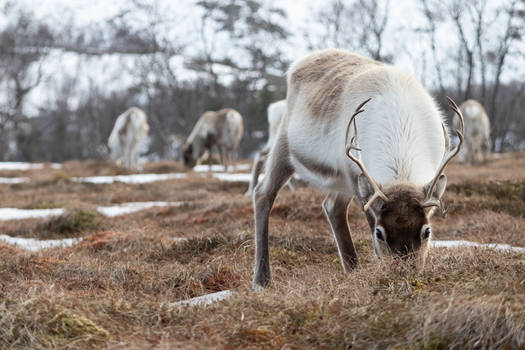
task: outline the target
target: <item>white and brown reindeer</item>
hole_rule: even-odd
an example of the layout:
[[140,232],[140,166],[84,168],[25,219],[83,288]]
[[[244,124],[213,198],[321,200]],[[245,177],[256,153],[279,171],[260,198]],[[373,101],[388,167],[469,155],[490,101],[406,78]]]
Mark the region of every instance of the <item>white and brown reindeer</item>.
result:
[[122,162],[125,167],[132,169],[140,170],[138,160],[141,142],[147,137],[149,130],[146,113],[137,107],[132,107],[117,117],[113,128],[108,140],[108,145],[110,152],[110,157],[120,165]]
[[[248,196],[253,194],[253,190],[258,182],[259,176],[266,161],[271,148],[275,141],[278,130],[286,112],[287,108],[286,100],[280,100],[269,105],[267,109],[267,114],[269,129],[267,142],[263,149],[255,156],[249,187],[245,194]],[[295,190],[293,184],[288,180],[287,184],[291,190]]]
[[[465,145],[458,154],[458,161],[461,163],[473,164],[486,162],[489,159],[491,150],[490,127],[489,119],[485,110],[481,104],[473,99],[470,99],[463,102],[459,107],[465,119],[465,131],[464,139]],[[458,127],[457,119],[455,119],[453,125],[453,126]]]
[[214,111],[210,111],[206,112],[200,117],[182,148],[182,155],[184,163],[188,168],[193,168],[206,151],[208,151],[208,162],[211,171],[211,159],[213,147],[217,145],[221,161],[226,172],[228,169],[228,163],[234,164],[237,153],[237,149],[241,140],[243,133],[243,119],[239,112],[230,108]]
[[[463,137],[463,123],[457,133],[460,141],[454,149],[450,149],[450,142],[443,116],[433,99],[415,78],[401,70],[345,51],[332,49],[314,53],[294,63],[287,75],[287,112],[266,163],[266,175],[254,190],[255,242],[254,288],[267,285],[270,280],[270,269],[268,239],[268,221],[271,208],[280,188],[296,172],[309,183],[329,192],[322,205],[334,235],[343,269],[346,273],[357,265],[358,260],[347,222],[347,209],[350,201],[356,196],[364,211],[372,233],[375,255],[414,256],[418,266],[424,266],[431,236],[430,218],[437,207],[445,213],[441,200],[447,183],[444,168],[460,149]],[[451,99],[451,106],[462,121],[462,114]]]

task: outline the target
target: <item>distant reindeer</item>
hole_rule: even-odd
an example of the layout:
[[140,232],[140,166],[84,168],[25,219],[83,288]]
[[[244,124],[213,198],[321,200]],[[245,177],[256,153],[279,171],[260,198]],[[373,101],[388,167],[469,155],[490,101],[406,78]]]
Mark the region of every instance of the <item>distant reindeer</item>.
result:
[[122,114],[118,116],[108,140],[108,145],[111,158],[116,161],[119,166],[122,162],[125,167],[138,170],[140,169],[138,162],[140,143],[147,137],[149,130],[146,113],[137,107],[131,107]]
[[[465,146],[458,155],[458,162],[472,164],[486,162],[490,156],[491,149],[490,128],[490,122],[485,110],[481,104],[475,100],[469,99],[462,103],[459,108],[465,119]],[[458,123],[454,121],[453,125],[457,127]]]
[[[269,127],[268,139],[264,148],[255,157],[252,170],[252,174],[248,190],[246,191],[245,195],[252,195],[254,187],[257,185],[259,176],[266,161],[269,152],[275,140],[280,124],[286,113],[287,103],[286,105],[286,100],[280,100],[269,105],[267,111],[267,115]],[[288,186],[293,190],[294,188],[290,181],[287,182]]]
[[182,148],[183,161],[187,167],[192,168],[203,154],[208,150],[208,160],[211,171],[211,159],[213,146],[217,146],[220,156],[221,162],[227,172],[229,163],[233,164],[235,160],[238,146],[243,134],[243,120],[241,115],[234,109],[229,108],[216,111],[209,111],[203,114],[197,122]]
[[270,278],[268,235],[269,214],[279,189],[296,171],[304,180],[329,192],[323,203],[323,208],[333,232],[344,271],[348,272],[357,265],[358,261],[347,223],[347,208],[352,198],[356,196],[364,211],[372,233],[374,250],[377,256],[389,255],[405,257],[413,254],[420,269],[424,266],[431,237],[430,219],[436,208],[445,213],[441,199],[446,187],[445,167],[460,149],[463,138],[463,118],[455,103],[450,99],[451,106],[461,121],[461,128],[457,132],[460,143],[451,150],[447,128],[440,110],[433,99],[415,78],[401,70],[342,50],[326,50],[311,54],[293,64],[287,76],[287,111],[267,160],[265,177],[254,190],[255,242],[255,261],[253,287],[268,285]]

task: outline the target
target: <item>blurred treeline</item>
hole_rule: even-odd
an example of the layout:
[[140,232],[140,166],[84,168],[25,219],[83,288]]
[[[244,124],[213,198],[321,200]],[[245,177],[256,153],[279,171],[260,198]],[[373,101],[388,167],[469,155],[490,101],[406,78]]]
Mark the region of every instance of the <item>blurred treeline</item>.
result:
[[[387,62],[410,61],[417,75],[442,103],[448,94],[459,102],[472,97],[483,103],[492,121],[493,144],[497,151],[525,149],[525,44],[524,40],[525,0],[484,1],[480,0],[458,1],[414,0],[413,11],[404,18],[394,17],[396,3],[388,0],[332,0],[324,2],[322,7],[311,7],[302,27],[292,27],[287,13],[278,1],[252,0],[201,0],[170,14],[163,5],[163,0],[132,0],[116,15],[100,23],[79,26],[73,17],[63,19],[65,23],[46,22],[36,15],[38,9],[11,1],[0,3],[7,21],[0,31],[0,160],[55,161],[105,157],[105,143],[117,116],[131,106],[140,106],[149,116],[151,142],[147,153],[153,158],[171,158],[174,154],[172,145],[188,134],[203,111],[234,107],[245,117],[245,136],[241,146],[241,154],[246,157],[263,143],[267,128],[266,109],[269,103],[285,97],[286,90],[284,75],[290,63],[308,50],[335,47],[345,48]],[[123,82],[109,88],[94,77],[78,76],[87,72],[85,66],[105,65],[109,63],[113,70],[122,69]],[[74,70],[60,71],[61,61],[74,56],[82,57]],[[180,21],[191,24],[191,38],[174,30]],[[57,64],[58,70],[48,68]]]

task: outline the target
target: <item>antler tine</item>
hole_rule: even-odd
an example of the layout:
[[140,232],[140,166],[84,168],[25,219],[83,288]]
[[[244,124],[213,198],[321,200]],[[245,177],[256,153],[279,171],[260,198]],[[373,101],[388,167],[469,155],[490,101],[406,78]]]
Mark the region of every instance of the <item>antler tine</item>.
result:
[[[372,203],[379,197],[388,202],[388,197],[383,193],[375,181],[366,169],[360,158],[360,154],[358,153],[358,157],[354,156],[351,152],[352,150],[361,151],[358,144],[358,136],[356,123],[355,118],[356,116],[364,111],[362,108],[365,104],[371,100],[371,97],[360,104],[356,109],[349,122],[347,126],[345,139],[346,151],[347,156],[357,164],[361,170],[363,174],[367,179],[372,187],[374,191],[372,196],[364,206],[364,210],[367,211]],[[349,130],[353,122],[354,126],[354,135],[351,140],[350,144],[346,144],[348,143]]]
[[453,158],[457,155],[463,143],[464,137],[464,119],[462,114],[459,108],[455,102],[451,98],[447,96],[451,109],[453,110],[460,120],[460,130],[456,130],[457,135],[459,140],[455,148],[451,150],[446,150],[441,163],[435,176],[431,182],[431,184],[426,195],[424,205],[431,206],[438,206],[445,213],[447,212],[443,210],[441,202],[438,204],[433,202],[431,198],[437,181],[447,165],[450,161]]
[[449,210],[448,206],[446,209],[443,205],[443,203],[441,200],[433,199],[428,199],[430,200],[426,200],[422,205],[423,208],[434,207],[440,208],[439,209],[440,211],[442,216],[445,217]]
[[355,122],[355,117],[359,114],[365,111],[361,108],[372,99],[368,97],[368,99],[361,103],[356,109],[349,122],[347,126],[346,132],[345,143],[345,147],[348,143],[348,139],[350,127],[353,121],[354,123],[354,136],[352,140],[351,139],[351,143],[353,143],[353,139],[357,137],[357,130]]

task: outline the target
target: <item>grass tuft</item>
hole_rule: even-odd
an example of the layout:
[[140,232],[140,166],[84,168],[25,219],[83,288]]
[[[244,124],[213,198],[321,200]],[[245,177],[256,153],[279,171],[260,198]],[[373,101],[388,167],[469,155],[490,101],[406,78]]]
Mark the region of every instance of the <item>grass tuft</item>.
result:
[[455,194],[454,210],[467,211],[478,210],[490,210],[496,212],[503,212],[518,217],[525,217],[525,212],[523,208],[525,205],[525,183],[521,182],[502,181],[504,182],[495,181],[484,183],[469,181],[463,183],[450,185],[447,190]]
[[74,209],[64,214],[50,219],[45,222],[40,224],[38,228],[41,230],[60,236],[68,236],[68,237],[80,235],[88,231],[99,231],[108,228],[108,222],[105,217],[93,210],[83,209]]

